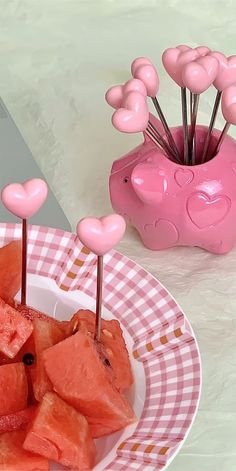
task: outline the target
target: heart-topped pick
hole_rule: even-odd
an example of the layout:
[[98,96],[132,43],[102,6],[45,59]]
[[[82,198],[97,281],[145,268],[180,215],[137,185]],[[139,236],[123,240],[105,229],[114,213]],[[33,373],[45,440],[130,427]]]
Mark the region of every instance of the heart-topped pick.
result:
[[82,219],[77,225],[77,234],[81,242],[90,250],[97,255],[97,282],[96,305],[96,317],[95,334],[94,338],[98,343],[100,339],[101,327],[102,295],[103,273],[103,256],[117,244],[122,238],[125,232],[126,226],[124,218],[116,213],[111,215],[99,218],[92,218],[90,217]]
[[108,89],[105,96],[107,103],[112,107],[116,109],[120,108],[122,106],[122,102],[127,94],[132,91],[137,91],[146,97],[147,95],[146,87],[142,81],[138,79],[131,79],[128,81],[123,85],[117,85],[112,87]]
[[152,65],[152,63],[149,58],[143,57],[137,57],[131,64],[131,71],[133,78],[135,75],[135,73],[138,67],[142,65],[148,65],[146,64]]
[[6,186],[1,193],[1,198],[4,205],[12,214],[22,219],[22,272],[21,295],[21,304],[26,306],[27,276],[27,219],[33,216],[42,206],[46,199],[48,191],[47,183],[41,179],[34,179],[28,180],[23,183],[13,183]]
[[219,52],[211,52],[210,55],[218,60],[219,66],[219,68],[216,79],[215,78],[214,84],[215,88],[219,91],[223,91],[226,88],[236,83],[236,55],[233,55],[227,58],[225,55]]
[[134,91],[127,94],[122,102],[122,107],[115,111],[112,117],[112,122],[115,128],[122,132],[129,133],[133,133],[140,132],[144,131],[147,127],[149,118],[149,113],[146,98],[139,92]]
[[159,79],[156,68],[155,68],[153,64],[149,63],[145,63],[147,64],[141,64],[138,66],[134,68],[134,72],[133,74],[134,78],[141,80],[144,84],[146,88],[147,94],[150,97],[154,97],[157,95],[159,88]]
[[77,234],[82,243],[94,253],[97,255],[102,256],[114,247],[122,238],[125,232],[126,226],[125,221],[123,217],[117,214],[111,214],[113,215],[106,216],[99,219],[97,218],[85,218],[80,221],[77,226]]
[[182,74],[183,67],[188,63],[193,61],[197,59],[199,56],[198,50],[194,49],[183,50],[180,45],[175,48],[169,48],[163,52],[162,58],[163,64],[167,72],[170,76],[180,87],[184,87],[185,85],[183,81]]
[[190,62],[183,67],[182,74],[183,83],[192,93],[196,94],[200,94],[208,89],[214,81],[216,77],[218,72],[219,64],[215,57],[205,55],[196,59],[195,61]]
[[236,125],[236,86],[230,86],[223,91],[222,98],[222,112],[225,119],[227,123],[228,123]]
[[44,203],[47,197],[48,189],[47,184],[41,179],[34,179],[28,180],[23,183],[13,183],[8,185],[2,190],[1,197],[3,203],[6,208],[13,214],[18,217],[22,219],[27,219],[33,216],[41,207]]

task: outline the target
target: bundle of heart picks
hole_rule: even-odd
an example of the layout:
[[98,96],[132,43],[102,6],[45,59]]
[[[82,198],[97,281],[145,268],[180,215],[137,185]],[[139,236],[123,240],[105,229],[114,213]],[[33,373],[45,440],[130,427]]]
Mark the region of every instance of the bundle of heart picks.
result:
[[[112,86],[106,93],[106,100],[115,110],[112,116],[112,123],[117,130],[127,133],[144,133],[144,142],[122,159],[114,162],[110,178],[110,194],[113,208],[125,217],[138,231],[144,244],[150,249],[159,250],[179,245],[198,246],[217,254],[227,253],[233,246],[236,240],[236,194],[234,190],[236,181],[236,142],[227,134],[231,124],[236,126],[236,56],[226,57],[223,53],[212,51],[206,46],[190,47],[185,44],[165,50],[162,56],[162,62],[167,73],[176,84],[180,95],[180,107],[181,123],[173,128],[168,125],[168,104],[164,107],[158,98],[159,80],[157,69],[148,58],[140,57],[134,60],[131,65],[131,77],[125,84]],[[207,126],[198,123],[198,113],[203,93],[213,86],[217,91]],[[223,129],[219,130],[214,127],[220,107],[225,121]],[[149,97],[157,113],[157,117],[150,113],[148,106]]]

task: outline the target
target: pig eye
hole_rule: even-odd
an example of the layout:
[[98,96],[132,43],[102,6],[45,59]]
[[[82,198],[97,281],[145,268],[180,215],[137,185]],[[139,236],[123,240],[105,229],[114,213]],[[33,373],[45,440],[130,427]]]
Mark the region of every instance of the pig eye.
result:
[[125,177],[123,180],[123,183],[128,183],[129,179],[129,177]]

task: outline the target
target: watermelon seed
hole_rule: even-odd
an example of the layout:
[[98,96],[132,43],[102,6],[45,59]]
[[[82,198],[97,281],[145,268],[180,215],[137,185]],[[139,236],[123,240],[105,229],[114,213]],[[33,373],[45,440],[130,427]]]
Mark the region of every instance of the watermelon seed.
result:
[[23,357],[22,359],[24,364],[28,365],[26,366],[32,366],[30,365],[34,364],[35,360],[34,355],[31,353],[26,353]]
[[112,332],[107,331],[109,330],[103,329],[102,332],[103,334],[111,338],[114,336],[110,333]]
[[78,326],[79,322],[80,321],[76,320],[73,326],[72,334],[74,335],[75,334],[78,332]]
[[106,358],[104,360],[104,364],[107,366],[111,367],[111,365],[110,361]]

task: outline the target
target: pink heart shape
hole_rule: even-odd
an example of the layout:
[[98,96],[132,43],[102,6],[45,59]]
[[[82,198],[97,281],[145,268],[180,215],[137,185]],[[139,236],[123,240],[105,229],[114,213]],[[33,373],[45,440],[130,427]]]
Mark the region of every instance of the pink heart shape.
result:
[[126,226],[125,221],[123,217],[117,214],[113,214],[111,215],[99,218],[94,218],[90,217],[82,219],[77,225],[77,234],[81,242],[90,250],[97,255],[103,255],[113,248],[122,238],[125,232]]
[[196,59],[196,60],[189,63],[184,66],[182,72],[182,78],[185,85],[190,91],[196,94],[199,94],[207,90],[214,81],[217,75],[218,70],[219,66],[217,59],[211,56],[205,56]]
[[46,182],[41,179],[32,179],[26,181],[22,184],[18,183],[9,184],[2,190],[1,197],[3,203],[6,208],[13,214],[18,217],[22,219],[27,219],[33,216],[41,207],[45,201],[47,196],[48,188]]
[[181,87],[185,87],[182,77],[182,72],[183,68],[186,64],[195,60],[199,57],[198,51],[193,49],[184,50],[180,49],[180,45],[175,48],[170,48],[164,51],[162,58],[163,64],[167,72],[174,81]]
[[133,91],[137,91],[146,97],[147,95],[146,87],[142,81],[137,79],[131,79],[128,81],[123,85],[119,85],[111,87],[106,93],[105,97],[108,104],[114,108],[117,109],[121,107],[122,106],[122,102],[124,98],[129,92]]
[[200,56],[205,56],[211,52],[209,48],[205,46],[199,46],[194,49],[199,53]]
[[236,55],[231,56],[227,58],[225,55],[219,52],[211,52],[210,55],[218,60],[219,64],[219,68],[217,76],[214,82],[214,85],[217,90],[221,91],[228,87],[232,85],[236,82]]
[[225,218],[229,211],[231,204],[231,202],[229,198],[223,195],[219,196],[211,197],[210,196],[200,192],[197,192],[189,197],[187,204],[187,210],[188,214],[194,225],[201,229],[208,228],[212,226],[215,226],[221,222]]
[[144,226],[145,234],[145,238],[146,242],[156,250],[164,249],[176,245],[179,239],[179,233],[174,223],[168,220],[160,219],[154,223],[156,224],[147,224]]
[[155,97],[157,95],[159,87],[159,79],[156,68],[153,65],[149,64],[144,64],[142,65],[138,65],[140,66],[135,69],[134,77],[142,81],[146,87],[147,95],[151,97]]
[[222,97],[222,112],[225,119],[228,123],[236,125],[236,86],[231,86],[223,90]]
[[112,122],[115,128],[122,132],[131,133],[139,132],[143,131],[147,128],[149,117],[149,113],[146,99],[141,93],[137,92],[129,92],[124,98],[122,103],[122,107],[115,111],[112,117]]
[[142,65],[153,65],[151,61],[148,58],[144,57],[138,57],[132,62],[131,67],[131,72],[133,76],[135,76],[135,72],[138,67]]
[[175,173],[174,177],[177,184],[181,187],[192,182],[194,177],[194,175],[192,171],[188,169],[184,169],[180,168]]

